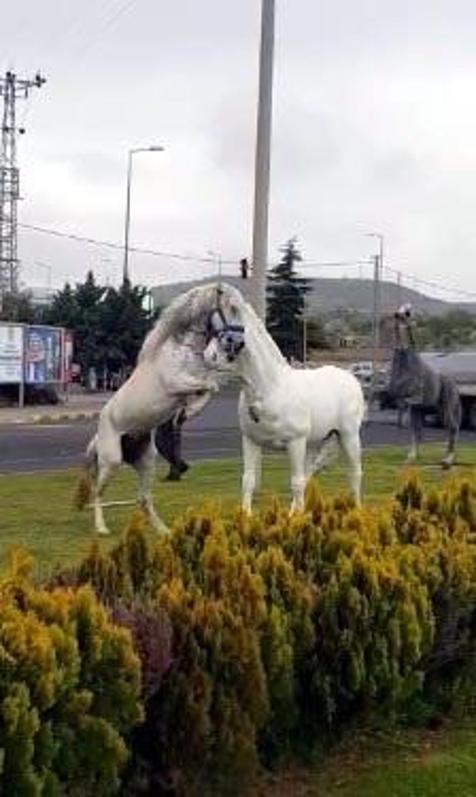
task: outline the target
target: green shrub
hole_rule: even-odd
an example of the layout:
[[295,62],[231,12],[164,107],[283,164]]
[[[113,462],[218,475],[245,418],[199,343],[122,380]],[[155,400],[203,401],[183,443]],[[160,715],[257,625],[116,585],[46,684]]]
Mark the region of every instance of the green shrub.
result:
[[[287,509],[275,502],[249,520],[240,514],[224,520],[215,506],[192,510],[176,522],[172,534],[149,543],[142,516],[135,515],[121,545],[105,556],[97,546],[72,576],[74,583],[89,582],[113,613],[118,602],[136,641],[144,672],[145,723],[129,737],[133,755],[126,788],[132,794],[160,793],[167,788],[186,794],[215,789],[218,794],[245,792],[247,780],[259,763],[272,764],[295,749],[327,739],[354,720],[370,715],[406,719],[446,709],[474,683],[476,559],[476,510],[474,485],[466,480],[448,481],[442,488],[424,491],[415,475],[410,475],[387,505],[357,510],[351,498],[325,499],[313,484],[308,491],[306,512],[290,518]],[[153,656],[134,626],[144,629],[153,616],[161,617]],[[164,662],[151,670],[149,660]],[[134,611],[141,620],[131,620]]]
[[29,578],[30,562],[23,554],[17,554],[12,565],[11,574],[0,583],[0,792],[11,797],[27,795],[108,795],[118,792],[120,773],[126,763],[127,751],[124,736],[142,717],[139,700],[140,682],[139,663],[127,631],[113,625],[89,587],[76,590],[61,588],[50,590],[34,586]]

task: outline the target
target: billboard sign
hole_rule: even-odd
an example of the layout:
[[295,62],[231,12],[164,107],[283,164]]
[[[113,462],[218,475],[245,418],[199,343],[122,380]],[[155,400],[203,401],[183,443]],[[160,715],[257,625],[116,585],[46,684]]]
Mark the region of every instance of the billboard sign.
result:
[[73,374],[73,363],[74,341],[73,331],[64,328],[63,333],[63,380],[64,384],[69,384],[72,382]]
[[62,329],[58,328],[41,326],[31,326],[26,329],[25,336],[25,383],[30,384],[39,384],[58,383],[62,381]]
[[22,380],[23,354],[23,326],[11,324],[0,324],[0,384],[19,384]]

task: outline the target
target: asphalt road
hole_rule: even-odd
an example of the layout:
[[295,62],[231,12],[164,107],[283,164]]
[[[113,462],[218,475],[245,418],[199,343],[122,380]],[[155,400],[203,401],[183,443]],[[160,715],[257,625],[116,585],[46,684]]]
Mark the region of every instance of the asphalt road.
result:
[[[45,471],[81,465],[84,450],[95,429],[95,423],[86,422],[64,424],[0,426],[0,473]],[[221,394],[211,402],[199,418],[188,424],[184,431],[184,456],[190,460],[225,458],[240,455],[240,437],[237,422],[237,397],[229,394]],[[363,431],[363,443],[366,448],[390,443],[408,447],[409,431],[396,426],[396,414],[392,412],[372,413]],[[444,430],[429,427],[425,429],[424,440],[443,440]],[[461,437],[462,441],[476,443],[476,432],[463,431]]]

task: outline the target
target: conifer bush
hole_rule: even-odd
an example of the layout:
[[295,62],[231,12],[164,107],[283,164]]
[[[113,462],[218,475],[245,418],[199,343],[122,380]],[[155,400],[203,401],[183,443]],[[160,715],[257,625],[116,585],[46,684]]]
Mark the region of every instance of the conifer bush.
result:
[[117,793],[120,783],[120,775],[128,756],[124,735],[143,717],[140,702],[140,667],[128,632],[113,625],[89,586],[76,590],[59,587],[51,590],[34,586],[30,578],[31,562],[20,552],[14,559],[10,575],[0,582],[0,792],[10,797],[50,795],[111,795]]
[[[148,534],[142,514],[134,515],[121,543],[107,555],[96,544],[83,562],[49,586],[52,597],[60,584],[75,606],[75,639],[61,648],[73,680],[76,659],[68,644],[81,650],[81,671],[87,684],[102,684],[92,705],[119,735],[126,733],[131,756],[122,786],[123,794],[191,794],[214,789],[216,794],[243,793],[257,766],[276,764],[285,755],[330,739],[349,723],[369,715],[406,720],[448,709],[456,698],[469,697],[475,674],[476,618],[476,488],[472,480],[446,481],[442,487],[424,490],[416,475],[410,475],[387,503],[358,510],[350,497],[325,498],[313,483],[307,493],[306,512],[293,517],[276,501],[250,519],[240,514],[225,519],[215,505],[190,510],[176,521],[171,535],[159,538]],[[90,612],[80,608],[93,598],[83,585],[89,584],[104,607],[94,604],[104,623],[119,623],[129,630],[141,662],[144,721],[131,729],[134,701],[121,674],[113,685],[105,682],[107,668],[95,660],[96,638]],[[39,713],[37,692],[44,677],[16,685],[4,714],[26,730],[17,753],[20,761],[37,761],[29,740],[42,738],[41,751],[55,750],[58,743]],[[56,682],[46,667],[44,688],[55,689]],[[43,672],[43,659],[35,671]]]

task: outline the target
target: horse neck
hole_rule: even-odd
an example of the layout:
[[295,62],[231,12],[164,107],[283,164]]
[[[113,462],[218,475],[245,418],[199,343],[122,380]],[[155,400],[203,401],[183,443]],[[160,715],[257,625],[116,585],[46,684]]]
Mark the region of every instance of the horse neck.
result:
[[246,342],[245,347],[240,357],[240,367],[241,375],[245,383],[252,388],[255,393],[266,394],[270,387],[278,381],[286,370],[290,367],[262,323],[251,309],[250,307],[244,320],[246,332]]

